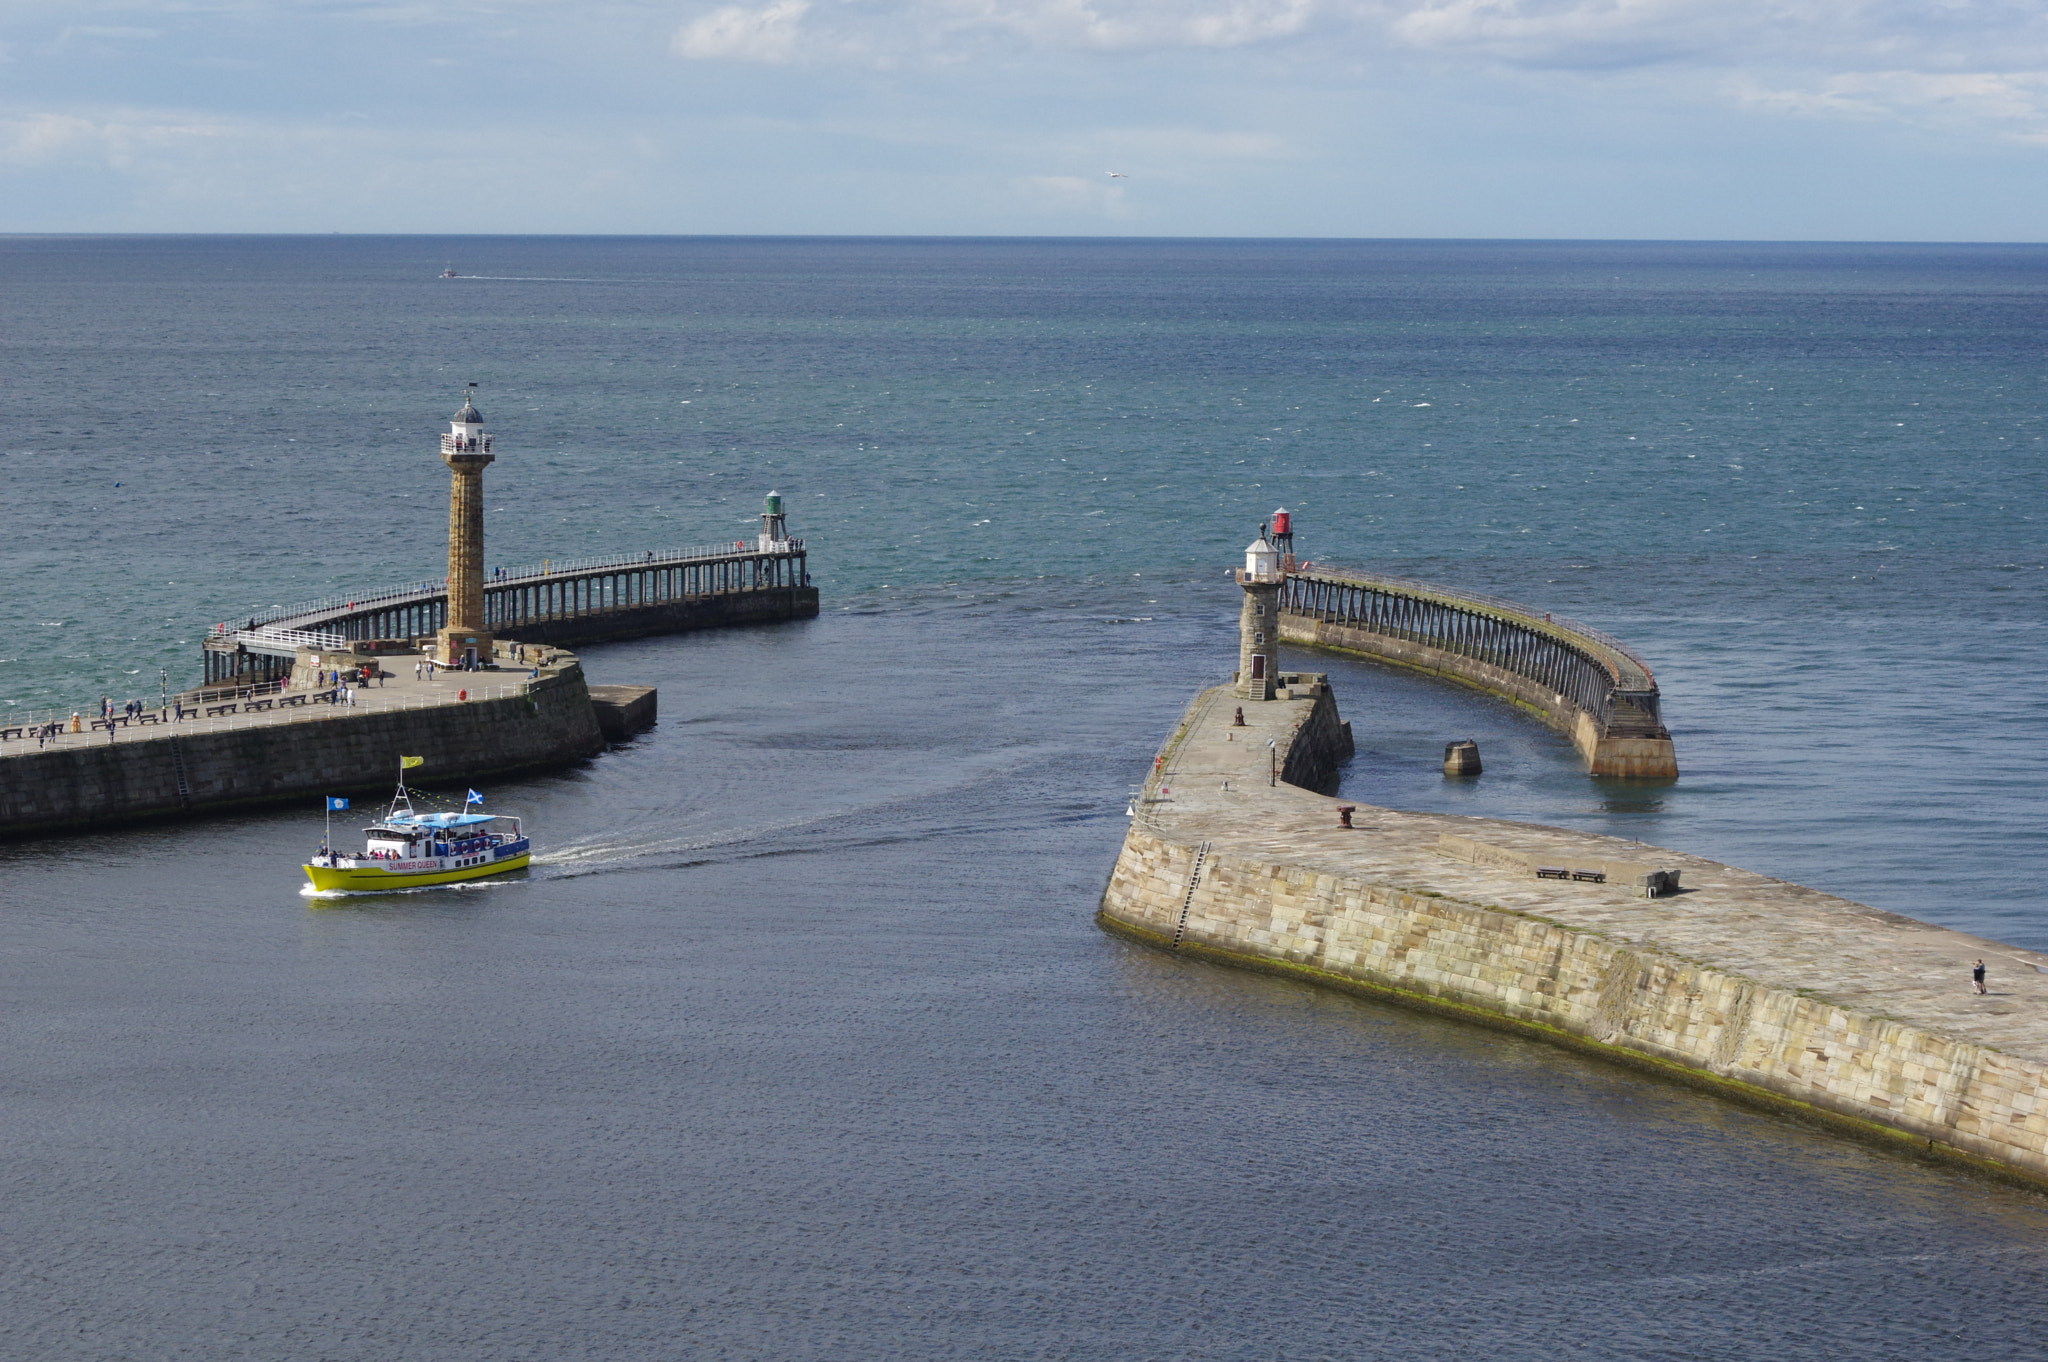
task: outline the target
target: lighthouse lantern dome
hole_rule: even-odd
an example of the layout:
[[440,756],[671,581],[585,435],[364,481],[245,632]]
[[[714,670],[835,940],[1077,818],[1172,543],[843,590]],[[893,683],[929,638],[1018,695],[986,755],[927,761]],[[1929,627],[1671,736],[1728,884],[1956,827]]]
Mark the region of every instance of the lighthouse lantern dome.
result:
[[1245,571],[1248,576],[1262,578],[1277,576],[1280,569],[1280,552],[1262,536],[1247,547],[1245,554]]

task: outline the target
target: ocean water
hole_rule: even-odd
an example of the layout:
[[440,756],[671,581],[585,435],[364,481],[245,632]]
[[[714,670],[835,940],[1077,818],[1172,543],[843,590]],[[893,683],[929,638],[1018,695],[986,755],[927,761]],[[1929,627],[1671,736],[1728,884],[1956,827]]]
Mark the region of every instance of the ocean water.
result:
[[[1811,1358],[2032,1357],[2039,1348],[2048,1203],[1509,1038],[1124,946],[1089,922],[1134,783],[1190,693],[1233,665],[1231,561],[1275,505],[1296,510],[1303,553],[1486,590],[1591,621],[1631,642],[1657,672],[1685,776],[1671,787],[1588,781],[1562,740],[1481,697],[1325,657],[1360,742],[1344,790],[1369,801],[1530,819],[1635,835],[2027,946],[2045,949],[2043,383],[2048,248],[1442,243],[327,238],[0,238],[0,708],[92,703],[193,680],[202,629],[258,608],[437,573],[446,519],[435,435],[470,380],[499,442],[487,506],[494,563],[702,542],[745,533],[769,487],[784,493],[826,600],[816,622],[590,649],[592,678],[661,686],[658,729],[582,768],[490,791],[540,829],[541,864],[516,882],[315,907],[296,892],[294,859],[319,837],[317,810],[0,846],[0,1146],[7,1150],[0,1353],[43,1358],[282,1357]],[[1487,757],[1480,781],[1443,781],[1441,742],[1473,736]]]

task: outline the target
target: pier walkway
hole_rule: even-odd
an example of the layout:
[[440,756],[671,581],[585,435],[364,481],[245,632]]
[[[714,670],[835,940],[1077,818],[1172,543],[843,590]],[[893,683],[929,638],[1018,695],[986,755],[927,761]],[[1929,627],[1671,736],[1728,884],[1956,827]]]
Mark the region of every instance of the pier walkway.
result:
[[440,788],[579,761],[604,749],[604,705],[593,701],[575,655],[542,648],[543,661],[535,668],[413,676],[414,656],[387,658],[384,684],[354,687],[352,703],[337,702],[338,688],[251,686],[151,713],[158,722],[84,728],[41,736],[27,723],[0,730],[0,838],[249,808],[339,794],[379,795],[392,789],[402,756],[419,756],[424,763],[409,779]]
[[[1340,826],[1340,801],[1273,779],[1331,697],[1243,704],[1245,727],[1230,723],[1239,701],[1223,686],[1197,697],[1143,793],[1101,907],[1103,925],[1154,944],[1366,992],[1599,1052],[1734,1095],[1795,1110],[2048,1184],[2048,957],[1665,848],[1539,825],[1353,805],[1352,828]],[[1984,959],[1991,992],[1974,993],[1970,965]]]
[[[69,732],[70,713],[49,713],[18,719],[11,715],[0,729],[0,759],[36,752],[101,748],[178,735],[193,737],[326,721],[362,714],[423,710],[460,703],[504,699],[527,694],[530,684],[525,669],[469,673],[441,670],[437,678],[414,680],[411,657],[393,657],[387,663],[395,674],[380,683],[354,687],[346,701],[340,688],[288,689],[275,682],[223,689],[219,696],[146,711],[140,720],[125,720],[118,713],[110,727],[94,713],[80,713],[81,733]],[[60,731],[42,737],[37,730],[54,722]]]
[[[810,583],[804,540],[791,538],[542,563],[492,572],[483,580],[484,627],[497,637],[524,642],[572,646],[706,627],[816,616],[818,592]],[[343,644],[376,640],[409,641],[431,637],[447,623],[448,592],[445,578],[413,585],[339,596],[216,625],[204,641],[205,685],[269,681],[289,671],[298,648],[339,649]]]
[[1494,597],[1398,577],[1324,565],[1289,566],[1280,598],[1280,630],[1283,640],[1349,652],[1435,675],[1508,699],[1574,740],[1592,775],[1668,779],[1678,776],[1674,746],[1662,720],[1658,687],[1647,665],[1625,645],[1592,627]]

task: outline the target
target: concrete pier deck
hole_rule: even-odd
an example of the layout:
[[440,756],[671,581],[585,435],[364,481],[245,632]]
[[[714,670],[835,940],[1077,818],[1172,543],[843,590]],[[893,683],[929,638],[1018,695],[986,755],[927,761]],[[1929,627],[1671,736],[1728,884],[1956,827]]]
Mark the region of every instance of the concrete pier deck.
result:
[[[1243,704],[1246,727],[1230,726],[1238,700],[1223,686],[1194,701],[1143,798],[1103,902],[1104,925],[1159,943],[1402,998],[1691,1073],[1707,1083],[1848,1121],[2035,1179],[2048,1180],[2048,957],[1665,848],[1545,826],[1356,805],[1351,830],[1339,827],[1338,800],[1269,779],[1331,697]],[[1536,878],[1534,867],[1600,867],[1675,870],[1680,891],[1651,898],[1624,873],[1601,883]],[[1989,967],[1989,995],[1974,993],[1970,965],[1981,957]]]

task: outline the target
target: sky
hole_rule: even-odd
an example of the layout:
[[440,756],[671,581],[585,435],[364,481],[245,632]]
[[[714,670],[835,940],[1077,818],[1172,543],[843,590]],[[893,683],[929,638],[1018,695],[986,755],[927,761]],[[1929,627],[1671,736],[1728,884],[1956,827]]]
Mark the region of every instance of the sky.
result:
[[0,0],[0,231],[816,234],[2042,241],[2048,227],[2048,0],[743,0],[739,3],[521,0]]

